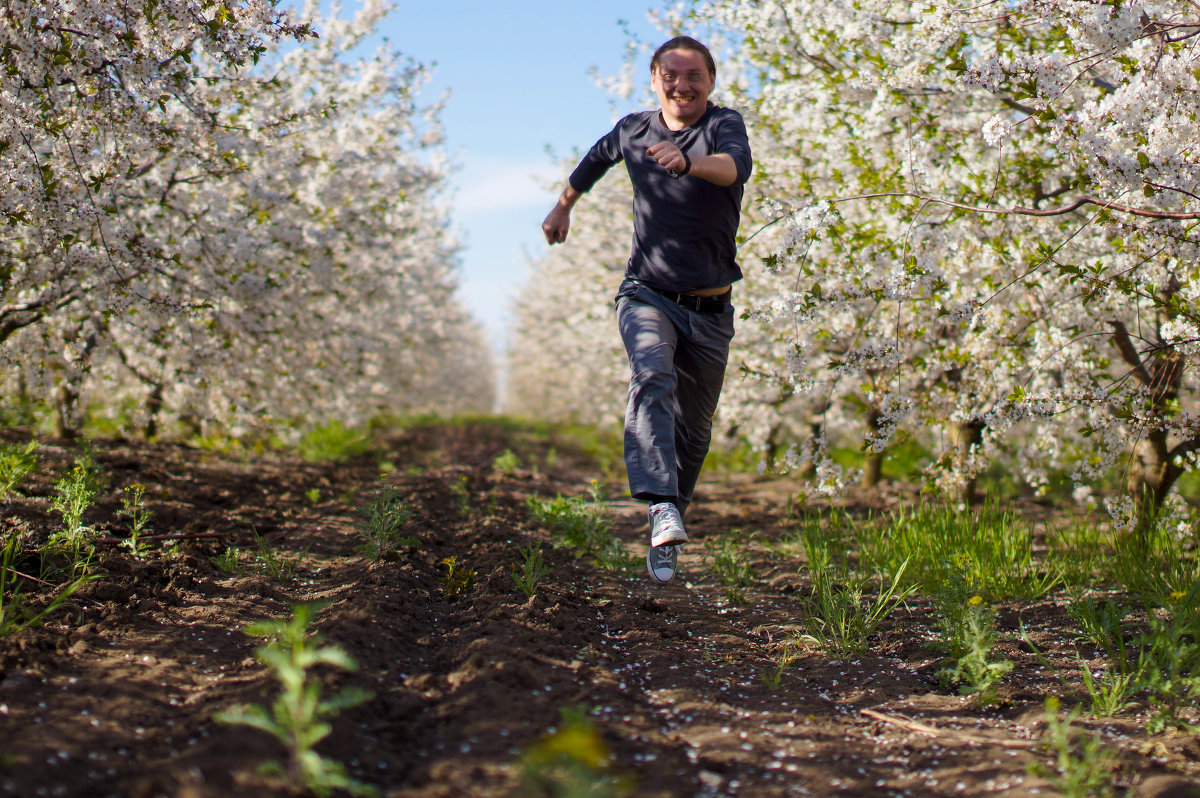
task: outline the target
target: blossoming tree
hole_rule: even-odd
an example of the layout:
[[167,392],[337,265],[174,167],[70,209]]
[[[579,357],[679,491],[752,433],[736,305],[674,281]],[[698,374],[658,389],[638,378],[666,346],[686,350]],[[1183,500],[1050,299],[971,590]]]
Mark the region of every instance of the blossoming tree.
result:
[[[352,56],[388,8],[368,2],[353,19],[320,18],[312,5],[299,25],[268,2],[148,3],[118,12],[104,4],[33,4],[3,20],[5,73],[0,98],[17,112],[2,133],[0,159],[17,178],[0,199],[8,223],[0,239],[8,269],[0,332],[17,381],[29,392],[56,391],[66,428],[74,405],[98,396],[132,403],[151,434],[163,409],[225,424],[281,420],[361,419],[370,413],[422,405],[419,389],[442,381],[445,355],[480,343],[477,331],[453,298],[456,248],[440,198],[447,170],[438,150],[437,106],[419,109],[413,100],[426,71],[384,49],[367,58]],[[459,393],[491,405],[484,389]]]
[[1053,469],[1064,469],[1086,483],[1116,467],[1127,475],[1131,496],[1159,504],[1200,443],[1187,366],[1195,337],[1195,221],[1200,215],[1197,198],[1195,9],[1184,3],[1087,5],[1035,0],[1013,4],[936,4],[757,2],[696,3],[695,16],[730,29],[748,31],[739,54],[759,72],[750,94],[770,146],[755,148],[776,205],[775,247],[766,264],[793,279],[792,288],[760,303],[755,316],[777,329],[788,376],[803,390],[818,390],[836,407],[857,391],[873,412],[872,446],[887,447],[898,434],[916,434],[944,453],[933,473],[950,484],[966,486],[1000,444],[1036,485]]

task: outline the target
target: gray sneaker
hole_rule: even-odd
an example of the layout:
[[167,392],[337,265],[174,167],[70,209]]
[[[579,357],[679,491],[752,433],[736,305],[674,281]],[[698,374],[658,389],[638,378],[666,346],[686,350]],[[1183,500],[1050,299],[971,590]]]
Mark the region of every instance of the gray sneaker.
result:
[[652,581],[661,584],[666,584],[672,581],[676,573],[678,546],[674,545],[665,545],[657,547],[650,547],[647,556],[647,569]]
[[671,547],[684,543],[688,540],[682,518],[675,504],[668,502],[650,505],[648,513],[651,532],[650,544],[652,548],[665,547]]

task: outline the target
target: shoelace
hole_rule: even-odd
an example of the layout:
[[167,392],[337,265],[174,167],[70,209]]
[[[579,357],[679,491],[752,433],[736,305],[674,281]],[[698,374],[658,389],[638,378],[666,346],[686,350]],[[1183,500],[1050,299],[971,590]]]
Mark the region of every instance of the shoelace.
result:
[[675,552],[675,547],[665,546],[650,549],[649,552],[652,563],[657,564],[661,563],[668,564],[672,561],[672,557]]
[[682,531],[683,528],[681,519],[677,511],[670,507],[664,507],[659,509],[655,512],[655,516],[659,523],[660,532],[670,532],[672,533]]

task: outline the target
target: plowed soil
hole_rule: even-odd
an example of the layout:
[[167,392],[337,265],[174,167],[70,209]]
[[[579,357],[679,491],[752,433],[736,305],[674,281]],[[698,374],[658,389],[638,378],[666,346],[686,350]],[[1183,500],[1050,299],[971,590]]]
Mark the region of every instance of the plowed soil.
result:
[[[386,796],[635,795],[639,796],[964,795],[1051,795],[1059,792],[1045,770],[1056,756],[1044,745],[1046,695],[1078,703],[1076,647],[1061,600],[1001,607],[998,656],[1015,662],[994,708],[982,709],[935,678],[944,656],[931,646],[935,628],[929,603],[916,597],[882,626],[865,656],[837,660],[791,643],[803,627],[798,598],[811,589],[802,564],[766,547],[787,536],[789,482],[741,475],[709,476],[690,515],[681,575],[671,586],[652,586],[643,570],[616,574],[575,558],[529,520],[528,496],[582,495],[594,478],[620,493],[620,478],[572,450],[568,442],[517,434],[507,425],[484,423],[419,428],[380,441],[372,454],[337,464],[312,464],[279,454],[232,456],[175,445],[96,440],[93,452],[109,483],[85,518],[98,542],[92,580],[40,625],[0,638],[0,794],[19,796],[248,796],[305,794],[259,771],[260,764],[284,757],[282,746],[261,730],[218,723],[213,715],[235,704],[270,705],[280,689],[244,629],[255,620],[287,618],[293,602],[324,602],[312,627],[358,662],[355,673],[319,668],[314,674],[329,692],[348,685],[370,691],[374,698],[341,712],[317,750]],[[1200,741],[1190,733],[1146,734],[1136,713],[1115,719],[1075,721],[1114,755],[1106,777],[1119,795],[1200,796]],[[53,483],[75,456],[71,444],[43,440],[41,467],[4,506],[3,533],[22,535],[32,549],[61,524],[52,507]],[[379,486],[381,463],[414,512],[406,532],[419,542],[378,563],[358,552],[362,506]],[[584,781],[590,792],[533,785],[530,759],[562,742],[563,710],[582,712],[583,741],[611,758],[598,764],[571,748],[583,771],[612,775],[617,788]],[[706,560],[703,542],[736,529],[757,533],[745,546],[756,577],[741,606],[729,603]],[[129,526],[117,512],[122,488],[142,483],[151,518],[152,551],[139,558],[117,545]],[[539,545],[551,570],[530,599],[516,589],[509,569],[529,542]],[[638,556],[644,552],[645,518],[642,506],[618,499],[610,507],[616,533]],[[843,496],[839,503],[854,512],[891,506],[900,490]],[[462,596],[445,595],[445,557],[477,573]],[[22,577],[24,594],[34,607],[54,593],[50,587]],[[228,573],[212,561],[230,546],[240,549],[239,572]],[[501,473],[492,464],[506,449],[515,452],[521,467]],[[1047,666],[1016,634],[1022,623],[1051,665]],[[25,561],[18,570],[35,577],[40,563]],[[787,667],[777,665],[787,650],[797,655]]]

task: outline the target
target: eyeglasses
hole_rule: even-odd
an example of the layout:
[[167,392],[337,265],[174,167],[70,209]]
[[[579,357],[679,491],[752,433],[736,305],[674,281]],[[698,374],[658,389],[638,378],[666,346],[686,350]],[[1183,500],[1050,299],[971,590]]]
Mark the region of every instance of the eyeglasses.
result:
[[682,79],[690,84],[699,83],[703,81],[705,77],[704,73],[697,71],[687,73],[683,76],[672,73],[660,73],[658,76],[660,81],[666,85],[677,85]]

